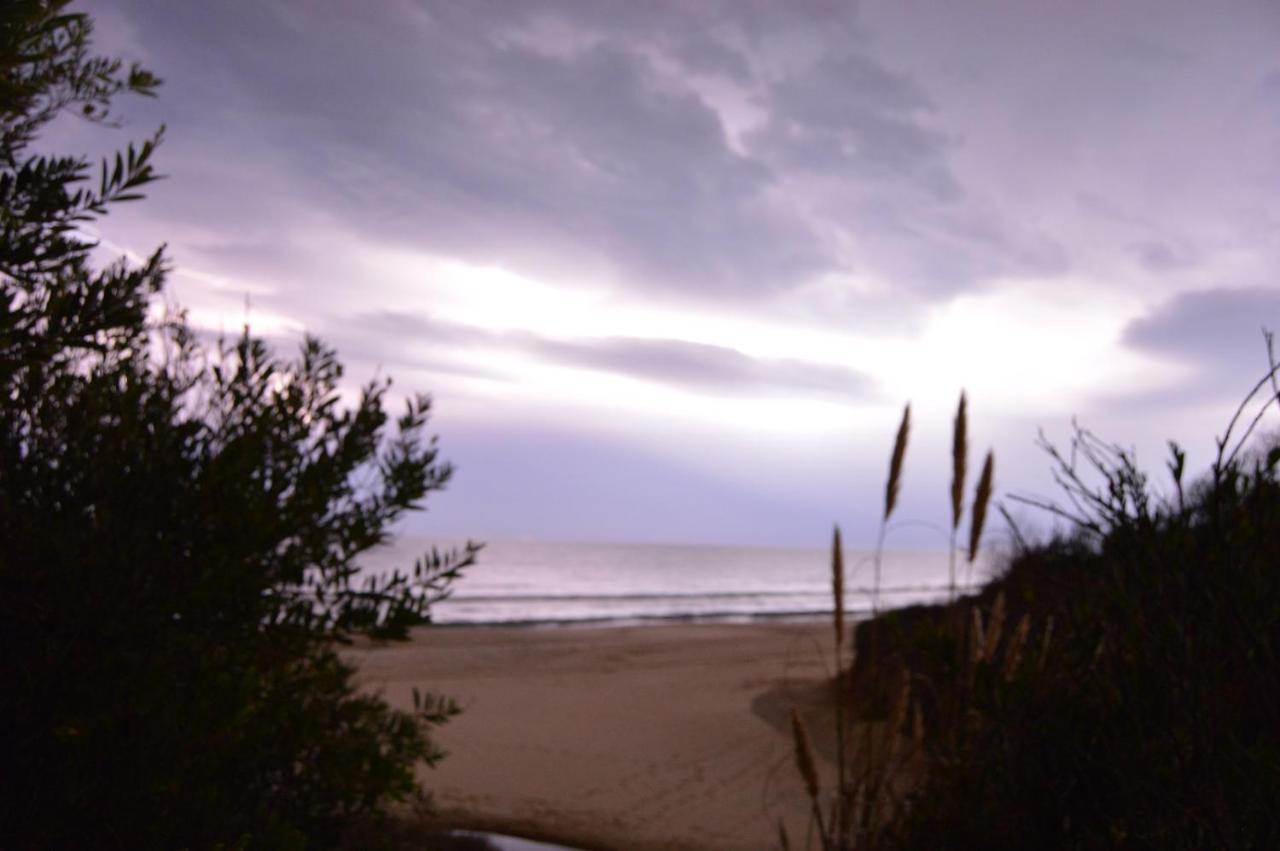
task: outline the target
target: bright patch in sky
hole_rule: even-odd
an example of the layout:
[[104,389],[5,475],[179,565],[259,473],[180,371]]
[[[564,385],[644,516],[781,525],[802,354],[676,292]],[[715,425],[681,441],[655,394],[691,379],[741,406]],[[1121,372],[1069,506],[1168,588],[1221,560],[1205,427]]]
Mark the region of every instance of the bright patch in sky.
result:
[[[1280,135],[1280,11],[1265,4],[975,2],[967,3],[576,2],[352,4],[325,2],[182,4],[113,0],[97,13],[100,48],[143,61],[167,81],[158,99],[125,116],[131,138],[168,124],[159,166],[170,175],[144,204],[113,215],[102,248],[139,257],[166,240],[176,265],[172,290],[201,329],[236,333],[247,315],[255,331],[290,347],[305,329],[338,346],[353,388],[376,373],[434,394],[445,454],[459,453],[458,510],[431,515],[439,533],[608,534],[660,540],[696,535],[703,540],[812,543],[810,524],[856,508],[874,516],[884,453],[906,400],[914,404],[913,452],[942,458],[959,389],[968,390],[978,443],[1000,443],[1002,489],[1046,488],[1042,462],[1026,453],[1038,425],[1060,432],[1076,412],[1117,442],[1159,449],[1171,437],[1195,449],[1261,366],[1259,326],[1280,327]],[[946,465],[920,462],[912,488],[941,493]],[[508,482],[519,470],[539,481],[537,496]],[[89,136],[71,127],[64,140],[89,147]]]

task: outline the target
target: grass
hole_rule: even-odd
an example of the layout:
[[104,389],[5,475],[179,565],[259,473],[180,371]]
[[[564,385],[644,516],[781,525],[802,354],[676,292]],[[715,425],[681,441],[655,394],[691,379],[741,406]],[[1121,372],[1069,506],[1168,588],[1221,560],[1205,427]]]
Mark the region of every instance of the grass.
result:
[[[1048,540],[1030,541],[1015,528],[1019,545],[996,578],[973,596],[882,613],[854,629],[848,668],[837,677],[841,755],[836,789],[809,788],[822,849],[1137,848],[1280,848],[1280,819],[1273,801],[1280,781],[1280,442],[1255,439],[1263,414],[1280,403],[1275,362],[1218,437],[1216,461],[1203,481],[1184,483],[1183,451],[1171,443],[1172,494],[1162,497],[1128,452],[1079,429],[1068,452],[1045,445],[1067,497],[1065,505],[1037,503],[1071,525]],[[952,578],[967,457],[966,400],[962,397],[955,424],[952,488]],[[975,557],[993,488],[993,458],[988,454],[975,492],[967,552]],[[905,414],[892,455],[884,521],[893,511],[909,425]],[[846,752],[853,729],[862,733],[857,758]]]
[[[835,528],[832,545],[833,633],[837,676],[833,679],[836,752],[836,780],[834,789],[824,791],[819,787],[807,731],[798,714],[791,714],[797,768],[805,784],[812,811],[811,835],[816,835],[824,851],[875,845],[893,822],[904,793],[902,779],[922,748],[924,720],[909,668],[871,664],[872,675],[853,678],[869,661],[883,658],[877,630],[858,632],[866,638],[854,643],[847,675],[845,669],[844,563],[839,527]],[[896,507],[910,433],[910,404],[905,406],[893,446],[885,489],[885,502],[874,560],[872,612],[878,615],[884,542],[888,525]],[[955,422],[951,496],[953,512],[949,600],[955,597],[956,536],[962,517],[962,500],[967,458],[967,400],[962,392]],[[993,455],[989,452],[973,500],[970,528],[969,562],[975,559],[993,486]],[[851,738],[855,719],[861,736],[855,755]],[[785,825],[780,825],[780,843],[790,847]],[[860,698],[865,694],[877,697],[875,707]],[[857,682],[859,692],[850,694],[849,683]]]

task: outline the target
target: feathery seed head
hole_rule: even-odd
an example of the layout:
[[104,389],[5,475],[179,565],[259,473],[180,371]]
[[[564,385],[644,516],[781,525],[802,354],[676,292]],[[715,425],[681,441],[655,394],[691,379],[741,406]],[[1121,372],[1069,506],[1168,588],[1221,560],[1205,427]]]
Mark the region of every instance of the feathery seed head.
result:
[[982,615],[976,604],[971,610],[971,629],[970,642],[971,662],[976,663],[982,661],[985,642]]
[[885,521],[889,518],[896,504],[900,484],[900,480],[910,428],[910,402],[905,406],[902,420],[895,441],[886,488],[885,510],[884,517]]
[[1044,669],[1052,638],[1054,627],[1054,620],[1051,615],[1048,619],[1043,635],[1037,664],[1040,670]]
[[819,789],[816,767],[806,728],[797,711],[793,708],[790,715],[796,761],[797,767],[805,783],[808,795],[812,800],[816,800]]
[[951,496],[953,512],[953,530],[958,528],[963,510],[963,489],[967,471],[967,402],[965,394],[962,390],[954,423],[952,455],[953,459],[953,476],[951,490]]
[[1011,679],[1021,662],[1023,651],[1028,637],[1030,626],[1030,617],[1029,613],[1024,613],[1016,627],[1008,645],[1004,662],[1004,675],[1006,680]]
[[983,529],[987,509],[993,490],[993,470],[994,460],[993,453],[988,451],[976,489],[972,511],[968,559],[971,564],[976,557]]

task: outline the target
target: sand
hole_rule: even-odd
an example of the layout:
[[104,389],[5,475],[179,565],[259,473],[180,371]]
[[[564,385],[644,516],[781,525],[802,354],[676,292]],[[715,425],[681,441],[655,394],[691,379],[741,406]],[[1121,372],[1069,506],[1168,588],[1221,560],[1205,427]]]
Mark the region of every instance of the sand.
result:
[[794,766],[786,715],[791,705],[800,705],[821,741],[831,659],[829,624],[767,623],[588,628],[437,628],[418,631],[410,643],[355,650],[364,686],[383,693],[394,705],[409,707],[412,686],[455,696],[465,711],[435,734],[449,757],[421,774],[445,826],[488,830],[590,849],[685,849],[703,851],[777,848],[778,818],[785,817],[792,839],[803,841],[809,806]]

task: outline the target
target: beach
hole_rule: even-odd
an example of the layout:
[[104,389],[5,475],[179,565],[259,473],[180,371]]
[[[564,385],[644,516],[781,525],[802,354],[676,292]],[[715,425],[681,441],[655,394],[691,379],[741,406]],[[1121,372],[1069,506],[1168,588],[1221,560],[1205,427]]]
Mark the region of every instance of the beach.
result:
[[[434,734],[449,754],[436,768],[421,770],[421,780],[433,796],[439,826],[493,831],[590,849],[737,851],[778,848],[778,818],[803,845],[809,804],[795,769],[787,713],[794,704],[811,725],[819,752],[829,751],[831,642],[829,621],[593,627],[459,627],[418,629],[410,642],[353,648],[363,688],[384,694],[394,706],[411,707],[413,686],[455,697],[465,711]],[[820,771],[831,773],[830,760],[820,760]]]

